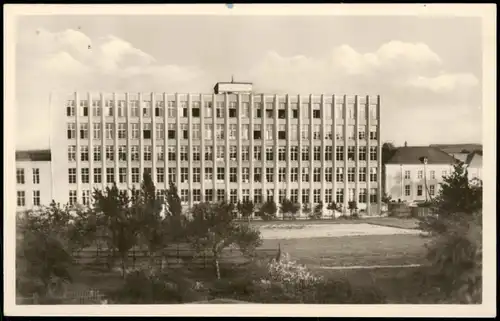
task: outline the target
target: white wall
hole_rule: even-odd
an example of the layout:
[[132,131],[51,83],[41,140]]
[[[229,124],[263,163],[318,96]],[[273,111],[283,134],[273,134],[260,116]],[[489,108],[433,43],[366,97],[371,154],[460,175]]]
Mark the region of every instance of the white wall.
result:
[[[16,184],[16,191],[25,191],[25,207],[17,207],[17,210],[22,210],[31,209],[34,207],[33,200],[33,191],[40,191],[40,205],[49,205],[52,200],[53,195],[53,191],[51,169],[51,162],[47,161],[16,161],[16,169],[24,169],[25,184]],[[33,184],[33,169],[38,167],[40,174],[40,180],[39,184]],[[17,206],[17,199],[16,204]]]

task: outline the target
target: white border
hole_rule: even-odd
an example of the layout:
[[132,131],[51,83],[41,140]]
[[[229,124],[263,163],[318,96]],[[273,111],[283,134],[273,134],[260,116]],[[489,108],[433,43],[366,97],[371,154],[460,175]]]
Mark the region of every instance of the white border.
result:
[[[224,4],[190,5],[133,5],[20,5],[6,4],[4,8],[4,109],[4,204],[4,234],[4,307],[5,315],[44,316],[60,316],[64,315],[87,316],[144,316],[148,315],[167,316],[326,316],[404,316],[412,317],[421,316],[495,316],[496,306],[496,219],[495,215],[496,175],[496,97],[496,80],[495,76],[496,64],[496,4],[317,4],[313,5],[299,4],[266,4],[262,5],[246,4],[234,4],[232,9],[228,9]],[[134,305],[72,306],[16,306],[14,289],[15,281],[15,216],[9,213],[15,213],[15,111],[15,47],[16,39],[15,18],[21,15],[140,15],[144,14],[197,15],[284,15],[360,16],[365,15],[373,16],[416,15],[429,17],[442,16],[472,16],[481,17],[483,22],[483,91],[484,199],[484,273],[483,304],[479,305],[262,305],[258,304],[230,305],[144,305],[139,307]]]

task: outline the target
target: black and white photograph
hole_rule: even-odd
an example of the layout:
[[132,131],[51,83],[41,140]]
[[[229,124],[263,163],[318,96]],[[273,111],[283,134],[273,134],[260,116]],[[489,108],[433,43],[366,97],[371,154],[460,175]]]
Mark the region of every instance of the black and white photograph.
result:
[[[338,316],[344,315],[421,316],[433,313],[444,316],[494,316],[496,309],[495,187],[496,183],[496,60],[496,6],[487,4],[467,5],[263,5],[238,4],[180,5],[6,5],[5,70],[4,243],[5,297],[15,315],[47,313],[89,315],[154,313],[183,315]],[[148,305],[141,312],[134,305]]]

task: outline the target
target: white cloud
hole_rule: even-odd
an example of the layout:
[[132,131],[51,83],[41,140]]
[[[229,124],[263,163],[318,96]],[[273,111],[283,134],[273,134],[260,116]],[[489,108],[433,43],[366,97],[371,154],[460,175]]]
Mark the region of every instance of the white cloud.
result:
[[462,73],[457,73],[455,74],[442,74],[434,77],[430,77],[420,76],[408,80],[407,85],[415,87],[424,89],[428,89],[437,93],[451,92],[458,88],[469,88],[477,86],[479,83],[478,79],[472,74]]

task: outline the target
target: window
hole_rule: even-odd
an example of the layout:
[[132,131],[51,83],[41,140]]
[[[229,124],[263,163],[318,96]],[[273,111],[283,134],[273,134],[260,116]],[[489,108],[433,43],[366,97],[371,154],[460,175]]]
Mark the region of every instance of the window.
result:
[[200,116],[200,102],[196,101],[197,102],[192,102],[192,110],[191,108],[192,113],[192,117],[197,118],[201,117]]
[[273,107],[274,107],[272,102],[266,102],[265,107],[266,105],[266,117],[270,119],[274,117],[274,112]]
[[113,183],[115,182],[114,173],[114,168],[106,168],[106,179],[107,183]]
[[344,159],[344,146],[336,146],[336,160],[339,161],[343,161]]
[[139,117],[139,101],[135,100],[131,101],[130,100],[131,112],[131,117]]
[[176,102],[174,101],[168,101],[167,104],[167,114],[168,118],[176,118],[177,114],[176,109]]
[[254,124],[254,128],[253,137],[254,139],[259,140],[261,139],[261,125],[259,124]]
[[201,125],[199,124],[192,124],[192,139],[195,140],[199,140],[201,137]]
[[139,161],[139,146],[135,145],[133,146],[131,146],[131,161]]
[[207,118],[211,118],[212,116],[213,111],[212,102],[210,101],[205,101],[204,103],[205,113],[205,117]]
[[106,100],[105,103],[105,116],[109,117],[113,116],[113,113],[114,101],[110,100]]
[[302,189],[302,204],[309,204],[309,189]]
[[309,182],[309,168],[307,168],[303,167],[302,170],[302,176],[301,178],[302,182]]
[[350,167],[349,169],[348,167],[348,182],[354,182],[355,180],[356,169],[354,167]]
[[81,182],[84,184],[88,184],[89,182],[89,169],[87,168],[82,168],[81,171]]
[[250,199],[250,190],[248,189],[242,189],[242,199],[244,202],[248,202]]
[[358,156],[360,161],[366,161],[366,152],[367,154],[366,146],[360,146],[359,149],[359,156]]
[[435,172],[436,171],[432,170],[430,172],[430,179],[435,179]]
[[200,168],[196,167],[198,168],[193,168],[193,182],[196,183],[200,183],[201,181],[201,168]]
[[249,161],[250,159],[250,147],[248,146],[242,146],[242,152],[241,150],[242,156],[242,161]]
[[370,181],[373,182],[377,182],[377,168],[370,168]]
[[211,189],[206,189],[205,192],[205,202],[212,202],[213,200],[213,190]]
[[313,128],[313,139],[316,140],[321,140],[321,125],[314,125]]
[[348,153],[347,158],[348,156],[348,161],[354,161],[355,159],[355,146],[348,146]]
[[134,139],[139,139],[140,135],[139,134],[139,124],[137,123],[132,123],[131,126],[131,138]]
[[378,138],[377,131],[377,127],[371,127],[370,130],[370,140],[377,140]]
[[80,147],[80,157],[81,161],[89,161],[89,147],[84,145]]
[[429,194],[430,196],[434,196],[435,194],[435,185],[429,185]]
[[332,161],[333,159],[333,147],[331,146],[326,146],[325,149],[325,156],[324,154],[325,161]]
[[89,132],[88,127],[88,123],[83,123],[81,124],[80,125],[80,139],[88,139]]
[[411,186],[409,185],[405,185],[405,196],[410,196],[411,194]]
[[410,171],[408,170],[407,169],[404,173],[404,178],[406,179],[410,179]]
[[[297,203],[298,201],[298,189],[291,189],[290,192],[290,201],[294,203]],[[282,199],[281,202],[283,201]]]
[[218,202],[222,202],[225,201],[225,190],[223,189],[217,189],[217,200]]
[[224,125],[222,124],[216,124],[216,139],[221,139],[221,140],[225,138],[224,133]]
[[301,139],[304,140],[308,140],[309,138],[309,125],[302,125],[301,128]]
[[143,138],[146,139],[151,139],[152,137],[152,124],[150,123],[144,123],[143,126]]
[[417,177],[418,179],[422,179],[423,177],[423,171],[421,170],[420,169],[417,173]]
[[337,188],[336,191],[336,203],[341,204],[344,202],[344,189],[340,188]]
[[278,169],[278,181],[281,182],[286,182],[286,168],[282,167]]
[[293,140],[297,140],[298,138],[298,125],[292,124],[293,125],[289,125],[291,126],[291,130],[290,139]]
[[68,147],[68,161],[72,162],[76,161],[76,147],[75,145],[71,145],[69,146]]
[[316,204],[321,202],[321,190],[319,189],[314,189],[313,192],[313,202]]
[[75,205],[77,202],[77,192],[74,190],[70,190],[69,193],[69,204],[71,205]]
[[298,182],[298,169],[297,167],[293,167],[292,169],[291,167],[291,171],[290,178],[291,182]]
[[366,120],[366,104],[364,102],[360,102],[359,104],[358,102],[358,111],[357,109],[358,115],[358,119],[362,120]]
[[187,118],[188,116],[188,108],[187,101],[181,101],[180,103],[180,107],[182,111],[182,116],[183,118]]
[[274,201],[274,190],[272,189],[267,189],[266,192],[266,199],[269,203],[270,202]]
[[235,140],[237,135],[237,125],[235,124],[229,124],[229,139],[231,140]]
[[245,183],[249,183],[250,179],[250,169],[247,167],[243,167],[242,170],[242,182]]
[[302,161],[309,161],[309,146],[303,146],[302,149]]
[[301,106],[300,110],[302,119],[309,119],[309,104],[307,103],[302,103]]
[[25,192],[23,191],[17,191],[17,206],[20,207],[24,207],[26,205],[25,198]]
[[157,123],[155,126],[156,134],[156,138],[159,139],[164,139],[164,124],[162,123]]
[[332,167],[329,167],[325,168],[325,181],[328,182],[332,182],[333,180],[333,169]]
[[201,202],[201,190],[199,189],[193,189],[192,192],[193,198],[193,202],[197,203]]
[[372,188],[371,190],[370,188],[370,203],[377,203],[377,199],[378,193],[377,195],[377,190],[376,188]]
[[75,101],[73,100],[69,100],[66,102],[66,106],[67,116],[70,117],[75,116]]
[[266,147],[266,161],[273,161],[274,157],[273,158],[274,154],[273,147],[268,147],[270,146]]
[[109,161],[114,161],[114,147],[113,145],[109,145],[107,146],[106,147],[106,160]]
[[236,118],[237,110],[237,102],[234,101],[229,103],[229,117],[232,118]]
[[366,182],[366,172],[367,174],[366,170],[368,170],[364,167],[360,167],[359,170],[359,181],[362,182]]
[[119,169],[118,175],[119,177],[119,183],[126,183],[127,181],[127,168],[122,167],[120,168]]
[[242,109],[242,118],[249,118],[250,116],[250,104],[247,102],[243,102],[241,103]]
[[176,147],[172,146],[169,146],[168,149],[168,161],[176,161]]
[[168,167],[168,183],[176,183],[176,168],[174,168],[170,167],[169,169]]
[[365,140],[366,138],[366,128],[363,126],[358,128],[358,139],[361,140]]
[[224,161],[225,155],[225,146],[216,146],[216,160],[219,161]]
[[336,181],[339,182],[343,182],[344,180],[344,168],[340,167],[337,167],[336,170]]
[[233,146],[235,145],[229,147],[229,159],[232,161],[237,161],[237,146]]
[[261,146],[254,146],[254,161],[261,161]]
[[25,184],[25,182],[24,169],[16,169],[16,176],[17,184]]
[[422,196],[423,194],[423,186],[421,185],[417,185],[417,196]]
[[67,138],[70,139],[75,139],[76,137],[76,127],[75,123],[68,123],[67,126]]
[[40,206],[40,192],[39,190],[35,190],[34,192],[33,190],[33,205],[36,206]]
[[189,159],[188,146],[181,146],[180,149],[180,160],[183,161],[188,161]]
[[347,108],[347,118],[350,119],[354,119],[354,106],[352,105],[348,105]]
[[316,119],[320,119],[321,117],[320,104],[318,103],[314,103],[313,106],[313,118]]
[[216,102],[216,118],[224,118],[225,116],[225,106],[224,102],[220,101],[218,102]]
[[102,139],[101,138],[101,123],[94,123],[93,126],[93,139],[98,140]]
[[101,101],[99,100],[93,100],[92,103],[92,112],[94,117],[100,117],[101,115]]
[[93,171],[93,180],[95,184],[99,184],[102,183],[102,169],[100,168],[94,168]]
[[198,146],[193,146],[193,161],[199,161],[201,160],[201,156],[200,147]]
[[127,161],[127,146],[125,145],[120,145],[118,148],[118,157],[119,161],[123,161],[121,162]]
[[223,167],[218,167],[217,170],[217,181],[220,182],[224,181],[225,177],[225,168]]
[[333,136],[332,127],[328,125],[327,126],[323,128],[324,136],[325,139],[328,140],[332,140]]
[[270,183],[274,182],[274,168],[266,168],[266,182]]
[[205,160],[208,161],[213,161],[213,146],[205,146]]
[[325,192],[325,203],[330,204],[331,204],[333,200],[332,189],[326,189]]
[[[126,124],[124,123],[119,123],[118,126],[118,139],[126,139]],[[111,130],[112,132],[112,127]],[[113,125],[112,123],[111,125]]]
[[164,101],[156,101],[155,104],[155,117],[164,117],[164,108],[165,104]]
[[325,102],[323,107],[324,113],[325,120],[326,119],[332,119],[332,104],[330,103]]
[[204,135],[206,140],[211,140],[213,135],[213,124],[205,124],[205,135]]
[[377,159],[377,147],[370,147],[370,160],[372,161],[376,161]]
[[293,161],[298,161],[299,155],[299,150],[298,146],[292,146],[290,149],[290,160]]
[[365,188],[360,188],[358,198],[358,202],[361,203],[366,203],[367,201],[367,189]]
[[261,204],[262,202],[262,189],[254,189],[254,203],[257,204]]
[[176,124],[172,123],[169,123],[168,126],[168,139],[175,139],[176,137]]
[[140,169],[138,167],[134,167],[133,169],[132,167],[132,176],[131,174],[132,179],[132,183],[139,183],[140,181]]
[[321,146],[314,146],[314,149],[313,154],[314,158],[312,158],[316,161],[321,161]]
[[105,126],[105,135],[106,139],[110,140],[114,139],[114,124],[112,123],[106,123]]
[[266,139],[269,140],[273,140],[274,137],[273,132],[273,125],[266,125]]
[[314,168],[313,173],[313,181],[316,182],[321,182],[321,168]]
[[246,140],[249,139],[249,125],[247,124],[243,124],[241,128],[241,136],[242,140]]
[[230,168],[229,177],[229,181],[232,183],[236,183],[237,181],[237,169],[236,167],[232,167]]
[[211,181],[213,178],[213,168],[211,167],[206,167],[205,170],[205,175],[204,180],[207,181]]
[[33,168],[33,175],[32,180],[33,178],[33,184],[39,184],[40,182],[40,172],[38,168]]
[[285,140],[286,138],[286,125],[281,125],[281,123],[278,127],[278,139],[281,140]]
[[259,168],[254,168],[254,182],[261,182],[262,180],[262,168],[258,167]]
[[183,183],[187,183],[189,180],[189,168],[183,167],[181,169],[180,182]]
[[152,146],[150,145],[145,145],[143,151],[144,154],[143,155],[144,161],[151,161],[152,159]]
[[375,105],[371,105],[369,106],[369,110],[370,118],[373,119],[377,119],[377,106]]
[[76,168],[69,168],[68,171],[68,180],[69,184],[76,184]]
[[189,139],[189,133],[188,124],[181,124],[181,131],[182,135],[181,138],[184,139]]
[[282,146],[281,145],[278,149],[278,160],[281,161],[286,161],[286,147]]
[[349,140],[354,140],[356,136],[355,127],[353,126],[347,126],[347,135]]
[[292,118],[297,119],[298,117],[298,103],[290,103],[291,108],[292,112]]
[[344,139],[344,135],[343,130],[344,130],[343,126],[336,126],[336,132],[335,130],[336,140],[342,140]]

